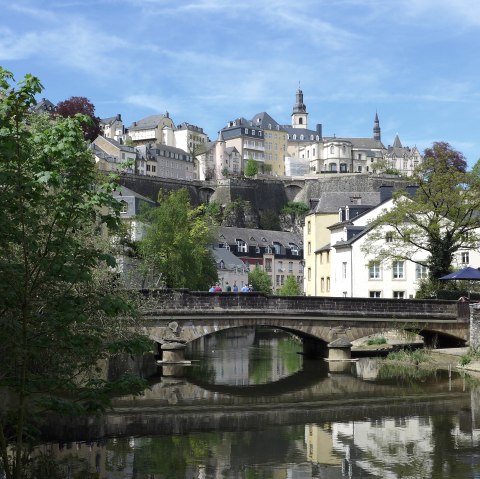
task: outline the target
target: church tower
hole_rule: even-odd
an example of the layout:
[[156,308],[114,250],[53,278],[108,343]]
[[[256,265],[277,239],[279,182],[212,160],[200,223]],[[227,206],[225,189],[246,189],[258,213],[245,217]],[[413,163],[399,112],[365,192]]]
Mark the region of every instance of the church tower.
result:
[[292,122],[292,128],[300,128],[307,129],[308,123],[308,115],[305,104],[303,102],[303,91],[299,88],[296,93],[296,102],[293,108],[293,111],[291,116]]
[[378,140],[381,141],[381,132],[377,111],[376,113],[374,123],[373,131],[374,137],[373,135],[374,140]]

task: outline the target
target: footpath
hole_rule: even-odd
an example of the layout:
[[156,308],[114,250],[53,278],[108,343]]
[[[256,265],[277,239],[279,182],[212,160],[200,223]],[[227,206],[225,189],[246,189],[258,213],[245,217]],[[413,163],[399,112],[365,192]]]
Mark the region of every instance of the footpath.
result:
[[431,350],[434,360],[442,364],[449,364],[459,370],[471,371],[480,373],[480,360],[474,360],[463,366],[459,363],[462,356],[468,353],[469,349],[468,347],[462,347],[460,348],[453,348],[437,349]]

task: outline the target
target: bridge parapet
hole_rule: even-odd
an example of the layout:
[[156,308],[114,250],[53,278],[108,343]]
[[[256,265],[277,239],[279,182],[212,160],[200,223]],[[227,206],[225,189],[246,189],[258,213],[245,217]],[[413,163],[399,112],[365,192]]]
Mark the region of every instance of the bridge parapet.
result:
[[214,316],[218,314],[230,313],[235,316],[257,312],[273,315],[305,315],[317,317],[352,317],[359,318],[401,320],[406,318],[424,320],[456,320],[458,316],[457,301],[404,299],[400,300],[383,298],[353,298],[331,297],[295,296],[268,296],[258,292],[246,293],[220,293],[198,292],[182,289],[174,290],[142,290],[145,300],[143,310],[145,315],[154,314],[168,315],[170,311],[176,316],[184,314],[200,316],[204,315]]

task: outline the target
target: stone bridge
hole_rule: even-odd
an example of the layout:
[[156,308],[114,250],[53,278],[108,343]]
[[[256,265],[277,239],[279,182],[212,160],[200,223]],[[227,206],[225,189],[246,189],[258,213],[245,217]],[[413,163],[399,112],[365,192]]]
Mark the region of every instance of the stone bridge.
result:
[[165,362],[180,362],[184,359],[183,352],[186,344],[199,338],[226,329],[241,327],[273,327],[287,331],[303,339],[304,354],[311,357],[327,356],[328,348],[344,348],[350,352],[350,343],[355,340],[391,330],[416,333],[422,336],[426,344],[431,347],[464,346],[469,338],[469,316],[462,309],[469,304],[453,301],[431,300],[400,300],[390,299],[315,297],[305,296],[293,297],[267,296],[260,293],[221,293],[193,292],[186,290],[143,290],[142,314],[144,331],[159,345],[159,354]]

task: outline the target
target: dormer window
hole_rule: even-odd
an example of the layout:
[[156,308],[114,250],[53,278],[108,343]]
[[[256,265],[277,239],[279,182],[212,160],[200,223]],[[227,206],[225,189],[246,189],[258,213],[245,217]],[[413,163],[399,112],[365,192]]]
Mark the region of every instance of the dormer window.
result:
[[289,247],[290,247],[291,254],[296,256],[299,255],[299,249],[297,245],[293,243],[289,243]]
[[246,253],[248,252],[248,248],[247,243],[240,239],[236,239],[237,251],[239,252]]
[[273,247],[275,250],[275,254],[281,254],[282,248],[281,244],[277,242],[273,242]]

